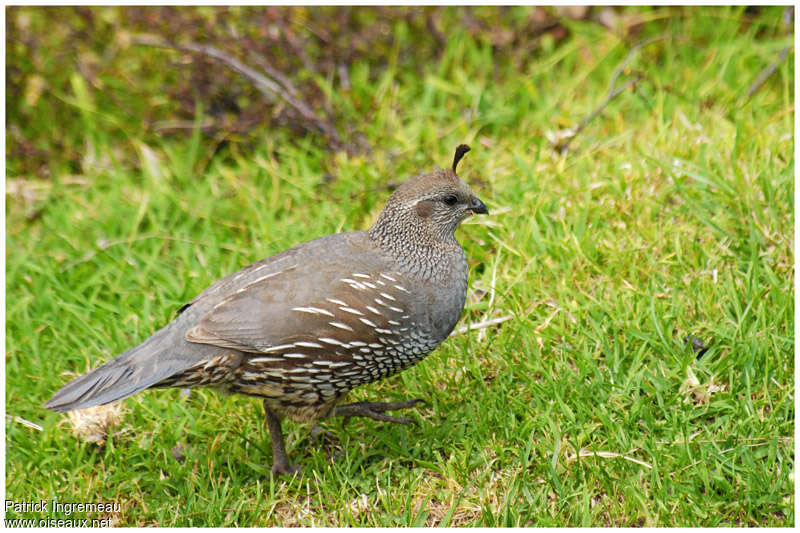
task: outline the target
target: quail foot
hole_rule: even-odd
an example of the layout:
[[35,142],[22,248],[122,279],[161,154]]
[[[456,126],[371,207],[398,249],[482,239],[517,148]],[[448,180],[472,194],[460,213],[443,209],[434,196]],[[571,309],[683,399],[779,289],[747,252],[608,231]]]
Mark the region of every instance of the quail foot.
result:
[[461,221],[474,213],[489,213],[486,207],[456,174],[457,164],[470,147],[459,145],[451,167],[416,176],[401,184],[392,194],[371,229],[325,236],[299,245],[255,263],[216,282],[183,307],[176,318],[145,341],[64,386],[44,405],[60,413],[113,402],[150,388],[206,386],[262,398],[273,451],[273,474],[290,474],[298,470],[287,458],[281,427],[282,418],[308,423],[332,416],[363,416],[382,421],[408,423],[412,420],[385,413],[417,405],[417,401],[387,403],[367,402],[339,405],[347,393],[355,387],[385,378],[417,363],[446,339],[460,317],[466,299],[468,268],[464,252],[453,234]]

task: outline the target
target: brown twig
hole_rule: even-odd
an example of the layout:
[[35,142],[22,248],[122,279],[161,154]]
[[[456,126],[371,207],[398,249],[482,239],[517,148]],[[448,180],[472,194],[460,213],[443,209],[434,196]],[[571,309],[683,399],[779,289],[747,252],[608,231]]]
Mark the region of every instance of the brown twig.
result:
[[442,7],[438,6],[431,11],[424,11],[424,13],[426,28],[430,34],[434,37],[439,46],[440,55],[443,51],[447,41],[447,37],[440,31],[436,25],[435,20],[439,18]]
[[583,458],[590,457],[613,458],[622,458],[630,462],[636,463],[649,469],[653,468],[651,464],[636,458],[616,452],[606,451],[594,451],[585,449],[581,449],[577,454],[572,454],[566,453],[565,457],[568,464],[574,462],[579,457]]
[[307,104],[293,95],[289,89],[272,79],[246,65],[236,58],[224,52],[213,46],[191,42],[173,43],[151,35],[139,35],[132,39],[133,44],[174,49],[203,54],[222,63],[226,66],[242,75],[272,103],[278,99],[284,101],[298,113],[303,121],[303,126],[310,130],[323,134],[334,149],[340,149],[344,146],[338,133],[331,124],[319,118]]
[[[305,68],[311,75],[319,75],[315,65],[306,52],[304,44],[292,31],[286,30],[284,34],[287,42],[291,47],[293,52],[299,57]],[[305,30],[319,38],[323,43],[325,45],[329,44],[326,39],[312,28],[306,25],[303,25],[303,30]]]
[[639,41],[633,45],[631,47],[626,57],[616,70],[611,79],[609,85],[609,93],[611,93],[615,87],[616,81],[630,61],[637,50],[645,46],[657,41],[666,39],[668,36],[663,34]]
[[[310,75],[309,80],[319,87],[318,78],[325,78],[319,74],[315,65],[307,53],[305,43],[292,30],[287,24],[282,29],[284,37],[291,48],[294,55],[300,59],[305,69]],[[317,37],[323,44],[327,42],[326,38],[307,25],[300,23],[304,30],[308,31],[308,33]],[[326,97],[322,102],[323,109],[329,120],[333,120],[333,111]]]
[[278,83],[285,88],[288,93],[295,97],[296,97],[300,94],[289,78],[277,69],[272,66],[265,58],[260,55],[252,52],[249,56],[258,66],[264,72],[269,76],[270,76]]
[[348,70],[348,68],[346,64],[340,61],[337,65],[337,72],[340,80],[341,86],[344,91],[349,91],[351,88]]
[[638,42],[632,45],[626,57],[615,71],[611,78],[607,95],[604,101],[580,122],[577,127],[572,130],[571,134],[555,147],[562,154],[566,152],[570,144],[585,127],[592,120],[602,113],[609,103],[620,94],[643,78],[643,74],[639,73],[622,85],[617,87],[617,81],[637,50],[653,42],[667,38],[667,35],[659,35]]
[[463,326],[460,327],[451,333],[451,336],[462,334],[474,330],[482,330],[505,322],[514,318],[514,315],[510,314],[504,316],[484,321]]
[[29,428],[34,429],[38,431],[43,431],[42,426],[21,417],[9,415],[7,413],[6,418],[7,421],[13,421],[21,424]]
[[792,48],[792,46],[786,46],[781,51],[775,62],[774,62],[761,72],[757,79],[751,84],[748,90],[747,97],[749,99],[758,91],[769,77],[774,73],[777,68],[786,58],[789,52]]
[[151,122],[151,126],[153,130],[158,132],[166,130],[191,130],[198,127],[202,130],[207,130],[215,128],[215,123],[212,119],[207,119],[198,125],[195,120],[175,120],[171,121],[165,120]]
[[608,94],[605,100],[593,111],[586,117],[581,122],[573,131],[571,135],[567,138],[557,147],[560,153],[565,153],[571,143],[575,138],[585,127],[588,123],[599,115],[611,101],[638,81],[643,77],[641,74],[637,74],[636,76],[624,84],[623,86],[616,88]]

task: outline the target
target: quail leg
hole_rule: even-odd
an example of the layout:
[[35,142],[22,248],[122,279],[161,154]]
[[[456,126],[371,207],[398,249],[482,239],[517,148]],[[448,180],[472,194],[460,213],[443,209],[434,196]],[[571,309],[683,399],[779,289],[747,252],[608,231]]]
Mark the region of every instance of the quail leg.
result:
[[272,471],[273,475],[293,475],[299,471],[299,467],[290,464],[286,455],[285,447],[280,420],[269,408],[265,399],[263,403],[267,424],[271,439],[273,455],[273,462]]
[[343,425],[347,423],[352,416],[361,416],[381,421],[405,424],[416,423],[412,419],[404,417],[397,417],[383,414],[384,412],[413,407],[421,403],[425,403],[424,400],[417,399],[399,402],[360,402],[338,406],[336,406],[330,416],[339,416],[344,417]]

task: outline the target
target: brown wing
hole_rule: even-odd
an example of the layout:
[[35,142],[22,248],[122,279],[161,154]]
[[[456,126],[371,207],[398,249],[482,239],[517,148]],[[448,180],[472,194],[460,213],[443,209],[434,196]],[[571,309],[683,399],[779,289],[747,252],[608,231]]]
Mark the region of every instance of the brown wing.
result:
[[[301,353],[311,358],[349,356],[368,352],[367,348],[376,350],[400,345],[401,341],[415,326],[409,320],[409,298],[411,293],[402,283],[400,274],[379,272],[371,275],[360,272],[343,273],[323,284],[312,284],[317,290],[308,290],[305,276],[294,273],[290,276],[274,275],[245,287],[215,306],[186,336],[189,341],[231,348],[253,353],[294,354],[295,359],[301,359]],[[295,283],[302,283],[303,287],[295,287]]]

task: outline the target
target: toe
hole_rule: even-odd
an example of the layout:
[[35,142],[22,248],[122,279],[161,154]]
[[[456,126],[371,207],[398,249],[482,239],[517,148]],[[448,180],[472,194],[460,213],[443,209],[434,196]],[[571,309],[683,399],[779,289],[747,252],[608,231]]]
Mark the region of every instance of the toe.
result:
[[271,471],[273,475],[287,475],[292,476],[297,475],[301,472],[300,468],[296,465],[287,464],[283,465],[279,464],[274,464]]

